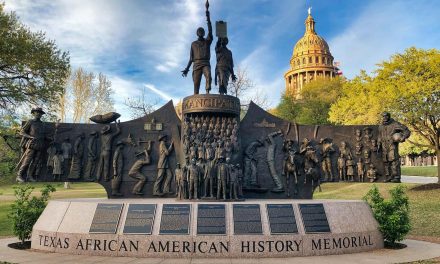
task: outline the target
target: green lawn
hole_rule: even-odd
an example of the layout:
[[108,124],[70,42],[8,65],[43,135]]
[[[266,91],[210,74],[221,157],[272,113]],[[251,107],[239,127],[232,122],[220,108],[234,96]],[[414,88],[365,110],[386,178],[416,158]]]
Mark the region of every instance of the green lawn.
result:
[[413,176],[420,176],[437,177],[437,166],[403,166],[402,165],[401,170],[402,175]]
[[[418,191],[410,189],[420,185],[416,184],[404,184],[407,188],[407,193],[410,200],[410,215],[412,226],[412,230],[410,231],[410,235],[417,236],[423,236],[440,237],[440,188],[429,190],[420,190]],[[314,199],[361,199],[368,191],[371,186],[369,183],[327,183],[322,185],[323,193],[315,192]],[[384,197],[388,197],[388,190],[394,187],[397,184],[387,183],[376,183]]]
[[[51,195],[52,199],[73,198],[107,198],[104,188],[100,185],[95,183],[71,183],[71,189],[64,189],[64,183],[51,183],[56,187],[57,191]],[[10,207],[10,206],[15,198],[14,195],[13,185],[4,185],[0,187],[0,236],[13,236],[12,231],[12,224],[11,219],[7,217]],[[33,194],[38,195],[41,189],[44,184],[40,183],[31,184],[35,187]]]

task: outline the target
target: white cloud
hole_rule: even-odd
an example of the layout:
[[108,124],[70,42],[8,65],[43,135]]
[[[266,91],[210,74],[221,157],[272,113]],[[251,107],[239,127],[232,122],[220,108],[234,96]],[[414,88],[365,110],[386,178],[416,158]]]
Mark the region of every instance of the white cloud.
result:
[[148,89],[154,93],[158,95],[164,100],[166,101],[173,100],[173,103],[177,103],[179,100],[178,98],[174,97],[173,97],[167,93],[157,88],[152,84],[145,84],[144,86]]

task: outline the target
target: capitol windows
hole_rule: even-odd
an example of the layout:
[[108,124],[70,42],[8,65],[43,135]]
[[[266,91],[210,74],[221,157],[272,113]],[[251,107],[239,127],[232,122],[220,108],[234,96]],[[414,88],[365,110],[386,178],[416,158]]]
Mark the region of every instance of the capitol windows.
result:
[[312,63],[312,57],[309,57],[309,63]]
[[306,64],[306,58],[303,58],[303,64]]
[[325,56],[324,60],[324,64],[328,65],[327,64],[327,58]]
[[319,57],[315,57],[315,63],[317,63],[318,65],[319,61]]
[[300,60],[298,58],[297,63],[298,67],[300,64]]

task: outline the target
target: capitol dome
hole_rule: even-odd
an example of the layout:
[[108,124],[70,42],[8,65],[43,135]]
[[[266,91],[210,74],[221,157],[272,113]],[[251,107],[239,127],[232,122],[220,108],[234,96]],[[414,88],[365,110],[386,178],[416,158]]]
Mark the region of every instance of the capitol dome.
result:
[[300,92],[305,83],[307,83],[318,78],[334,78],[337,74],[337,70],[333,65],[334,58],[331,54],[328,44],[323,38],[316,33],[315,28],[315,23],[309,8],[309,14],[305,21],[305,32],[303,37],[298,40],[294,47],[290,63],[291,68],[284,75],[286,83],[286,94],[290,95],[297,99],[300,99]]

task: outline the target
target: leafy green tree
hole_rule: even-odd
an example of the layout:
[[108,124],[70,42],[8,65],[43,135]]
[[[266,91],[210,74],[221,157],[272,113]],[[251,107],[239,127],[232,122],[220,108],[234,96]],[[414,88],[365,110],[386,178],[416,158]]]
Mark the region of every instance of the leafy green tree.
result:
[[300,105],[293,100],[295,99],[286,94],[282,94],[281,100],[279,104],[276,108],[271,111],[271,113],[279,117],[292,122],[297,122],[296,120],[300,112]]
[[16,121],[18,117],[13,114],[9,113],[5,113],[1,115],[0,122],[0,183],[10,183],[15,182],[15,178],[14,171],[19,159],[19,141],[20,143],[18,132],[20,128],[20,124]]
[[389,191],[391,197],[389,200],[385,200],[380,193],[377,186],[373,185],[369,192],[365,195],[364,200],[366,200],[372,209],[374,217],[379,222],[379,228],[383,235],[385,241],[390,243],[392,247],[395,243],[404,239],[411,229],[409,214],[409,199],[405,192],[405,187],[402,185],[398,185]]
[[24,25],[20,22],[14,12],[7,13],[4,9],[4,4],[0,4],[0,109],[12,109],[24,103],[38,105],[47,105],[56,100],[62,92],[65,80],[69,77],[69,56],[67,52],[60,51],[53,40],[47,40],[44,32],[32,32]]
[[364,70],[359,75],[354,78],[343,83],[341,91],[341,95],[331,106],[329,112],[329,121],[330,121],[336,124],[353,125],[378,124],[381,112],[385,109],[385,103],[380,101],[386,99],[386,93],[380,90],[374,82],[374,78],[369,76]]
[[45,185],[41,192],[41,196],[39,197],[34,196],[30,197],[31,194],[34,189],[34,187],[28,184],[14,187],[14,191],[16,199],[11,206],[11,210],[9,216],[11,217],[13,224],[13,232],[20,240],[22,244],[31,237],[32,229],[34,225],[44,210],[50,197],[50,193],[56,191],[54,187],[50,185]]
[[306,84],[301,91],[301,99],[296,99],[287,94],[283,94],[281,101],[274,112],[275,114],[284,119],[301,124],[329,124],[328,115],[331,105],[339,98],[344,80],[345,79],[339,78],[329,79],[324,78],[318,79]]
[[[410,140],[411,143],[419,147],[428,148],[435,152],[438,160],[440,160],[440,51],[436,49],[423,50],[412,47],[401,54],[394,54],[390,59],[378,65],[378,69],[370,77],[364,72],[343,86],[343,94],[339,100],[332,105],[330,112],[330,121],[340,124],[374,124],[379,117],[379,113],[385,110],[390,111],[394,118],[405,124],[423,139],[418,141]],[[440,166],[438,166],[438,175],[440,183]]]

